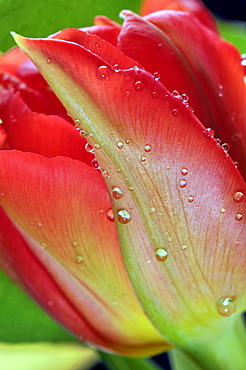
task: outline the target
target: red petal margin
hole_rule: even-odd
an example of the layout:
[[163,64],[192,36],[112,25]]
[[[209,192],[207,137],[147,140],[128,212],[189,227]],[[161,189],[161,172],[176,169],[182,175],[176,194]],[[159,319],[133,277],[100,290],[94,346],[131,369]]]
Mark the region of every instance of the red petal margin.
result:
[[[107,219],[107,213],[111,205],[102,176],[96,171],[78,161],[62,157],[49,159],[33,154],[14,151],[0,151],[0,181],[1,205],[17,226],[25,241],[22,245],[18,242],[18,248],[11,248],[15,240],[6,241],[3,247],[6,254],[10,256],[14,269],[23,283],[37,300],[50,312],[47,300],[53,301],[52,295],[55,288],[58,292],[54,297],[59,293],[64,304],[64,308],[56,314],[55,308],[51,307],[53,314],[76,335],[84,336],[83,340],[94,343],[102,348],[131,355],[144,355],[163,351],[167,346],[149,322],[138,304],[129,281],[120,252],[115,224]],[[66,310],[66,305],[70,306],[71,315]],[[38,264],[37,274],[33,272]],[[46,292],[43,297],[44,288]]]
[[239,163],[241,173],[246,177],[245,145],[246,139],[246,97],[243,70],[240,55],[236,48],[216,35],[207,28],[203,26],[190,15],[182,12],[163,11],[149,15],[144,19],[130,12],[124,12],[125,20],[119,38],[118,46],[125,54],[139,62],[151,73],[158,72],[160,76],[160,80],[169,91],[177,90],[181,95],[185,93],[189,98],[189,103],[195,111],[196,115],[205,127],[211,128],[215,131],[215,135],[224,143],[229,144],[232,158]]
[[202,2],[198,0],[144,0],[142,4],[140,13],[142,17],[143,16],[160,10],[166,10],[185,11],[190,13],[198,19],[203,24],[218,34],[218,28],[216,22],[214,18],[210,12]]
[[[94,135],[90,143],[104,143],[97,155],[100,164],[107,172],[105,179],[110,195],[115,185],[123,191],[123,197],[111,197],[117,217],[117,227],[124,260],[137,295],[152,321],[168,340],[181,346],[187,345],[187,336],[196,338],[214,330],[218,340],[222,330],[227,330],[235,318],[246,309],[245,242],[246,238],[245,215],[246,204],[245,200],[246,188],[245,183],[229,156],[184,104],[169,93],[160,82],[147,72],[137,68],[115,71],[110,64],[79,45],[58,40],[26,39],[16,35],[16,40],[34,61],[68,110],[79,118],[82,126]],[[227,297],[234,301],[235,315],[228,319],[219,314],[217,305]],[[164,248],[168,254],[166,261],[160,262],[156,256],[158,248]],[[117,63],[124,65],[124,58]]]
[[2,121],[2,126],[7,136],[5,145],[10,149],[15,149],[26,152],[31,152],[40,154],[46,157],[65,156],[82,161],[90,165],[95,156],[85,151],[86,139],[82,138],[72,125],[63,119],[57,116],[48,115],[32,112],[23,101],[20,97],[18,93],[13,94],[7,91],[0,91],[1,100],[0,104]]

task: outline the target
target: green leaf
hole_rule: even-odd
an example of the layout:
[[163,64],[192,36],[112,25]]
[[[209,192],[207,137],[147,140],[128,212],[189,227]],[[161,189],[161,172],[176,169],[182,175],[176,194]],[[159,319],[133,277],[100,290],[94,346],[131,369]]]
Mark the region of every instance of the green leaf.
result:
[[44,312],[12,282],[1,272],[0,273],[0,341],[9,343],[49,341],[56,342],[77,342],[76,338],[71,335],[67,332],[54,321]]
[[239,49],[241,53],[245,53],[246,51],[246,23],[240,22],[230,22],[218,21],[218,25],[221,33],[223,37],[224,38],[232,43]]
[[0,22],[1,26],[0,41],[0,50],[4,51],[14,45],[14,41],[10,35],[10,31],[14,31],[25,36],[32,37],[45,37],[50,34],[54,33],[64,28],[71,27],[79,28],[93,25],[93,18],[97,15],[105,15],[119,22],[119,14],[122,9],[128,9],[139,13],[140,0],[118,0],[117,2],[113,0],[62,0],[34,0],[0,0]]
[[136,358],[113,355],[107,353],[101,352],[99,352],[103,361],[103,362],[109,370],[159,370],[161,369],[157,364],[150,360]]

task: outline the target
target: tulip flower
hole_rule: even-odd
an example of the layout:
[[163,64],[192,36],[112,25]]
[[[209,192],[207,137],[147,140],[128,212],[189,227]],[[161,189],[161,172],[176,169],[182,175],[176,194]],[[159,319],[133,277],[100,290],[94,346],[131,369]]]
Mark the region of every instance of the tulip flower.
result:
[[[95,27],[84,29],[67,29],[45,39],[30,39],[14,34],[16,42],[32,61],[65,107],[64,111],[33,65],[16,48],[11,53],[20,53],[20,61],[16,64],[3,57],[2,64],[10,81],[1,92],[3,129],[0,174],[0,185],[3,227],[7,229],[2,239],[2,267],[20,284],[54,317],[73,333],[100,348],[128,355],[149,355],[175,347],[181,349],[203,369],[243,369],[246,361],[243,341],[245,337],[240,316],[246,310],[245,195],[245,116],[246,112],[244,74],[239,52],[219,36],[208,13],[201,7],[198,13],[189,10],[194,1],[175,1],[182,9],[157,11],[142,17],[128,11],[123,11],[124,22],[122,27],[104,17],[96,17]],[[18,84],[16,80],[26,84],[23,90]]]

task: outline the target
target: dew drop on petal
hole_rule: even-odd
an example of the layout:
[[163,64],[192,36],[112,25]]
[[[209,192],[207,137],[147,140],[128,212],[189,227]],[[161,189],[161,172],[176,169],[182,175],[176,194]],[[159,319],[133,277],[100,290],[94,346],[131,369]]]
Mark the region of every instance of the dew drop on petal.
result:
[[166,170],[170,170],[170,166],[168,164],[166,167]]
[[102,171],[102,176],[105,178],[109,178],[110,176],[109,172],[105,170]]
[[51,59],[49,58],[46,59],[47,64],[51,64]]
[[188,173],[188,169],[186,168],[182,168],[181,173],[182,175],[186,176]]
[[158,81],[160,79],[160,75],[159,72],[154,72],[153,75],[155,80]]
[[177,109],[173,109],[172,111],[172,115],[175,116],[177,116],[178,112],[178,110]]
[[223,214],[227,211],[226,210],[225,208],[221,208],[220,211],[221,214]]
[[83,138],[84,137],[88,135],[88,132],[84,130],[80,130],[80,134]]
[[228,316],[232,315],[235,311],[236,309],[236,305],[233,299],[227,297],[225,298],[220,298],[216,303],[217,310],[220,315],[224,316]]
[[173,96],[177,98],[178,96],[179,98],[179,92],[177,90],[173,90],[172,93]]
[[151,145],[147,144],[146,144],[144,148],[145,152],[150,152],[151,148]]
[[158,93],[155,91],[152,92],[152,97],[155,98],[158,96]]
[[215,133],[213,129],[209,128],[206,128],[205,132],[204,130],[203,133],[204,137],[210,139],[208,138],[214,137]]
[[114,222],[114,216],[112,208],[110,208],[107,212],[106,214],[107,218],[110,222]]
[[121,141],[120,140],[117,144],[118,149],[122,149],[124,147],[124,143]]
[[122,189],[116,186],[112,188],[112,195],[114,199],[121,199],[123,197],[124,193]]
[[83,263],[83,257],[80,255],[76,255],[75,257],[75,261],[78,265],[79,264]]
[[242,192],[238,191],[237,193],[236,191],[233,197],[233,200],[237,203],[239,203],[243,201],[244,195]]
[[227,153],[228,152],[230,148],[229,144],[225,143],[223,144],[222,145],[223,150]]
[[181,98],[184,103],[187,103],[189,99],[188,95],[184,93],[184,94],[181,95]]
[[87,142],[85,145],[85,150],[90,153],[94,153],[94,149],[92,145]]
[[155,254],[156,260],[160,262],[162,262],[166,261],[168,256],[168,252],[163,248],[158,248],[157,250],[156,248]]
[[41,222],[39,222],[38,221],[37,226],[39,229],[43,227],[41,226],[43,226]]
[[181,245],[181,248],[184,252],[187,248],[187,246],[185,245]]
[[41,246],[42,249],[47,249],[47,244],[46,243],[42,243]]
[[106,66],[100,66],[97,71],[97,78],[100,80],[107,80],[109,77],[111,73],[110,69]]
[[142,163],[145,163],[147,159],[145,156],[141,156],[141,158],[140,159]]
[[97,143],[95,144],[94,145],[95,150],[96,149],[100,149],[100,145]]
[[129,223],[131,221],[131,217],[130,213],[126,210],[125,209],[121,209],[117,211],[117,214],[118,220],[120,223],[125,224]]
[[151,207],[150,210],[150,214],[152,214],[156,212],[156,208],[155,207]]
[[241,221],[243,217],[244,216],[240,213],[236,214],[235,218],[237,221]]
[[186,180],[184,179],[183,179],[179,181],[179,185],[181,188],[185,188],[187,184]]
[[125,94],[126,97],[128,98],[131,94],[131,92],[130,91],[126,91]]
[[143,85],[142,81],[136,81],[134,84],[134,86],[135,90],[139,91],[143,89]]
[[188,198],[188,200],[191,204],[194,200],[194,196],[190,195]]
[[132,190],[133,192],[134,188],[133,186],[129,186],[128,188],[131,192]]
[[75,248],[78,246],[78,242],[74,240],[74,241],[71,242],[72,247]]
[[99,170],[100,168],[100,167],[96,158],[95,158],[91,161],[91,165],[94,169]]

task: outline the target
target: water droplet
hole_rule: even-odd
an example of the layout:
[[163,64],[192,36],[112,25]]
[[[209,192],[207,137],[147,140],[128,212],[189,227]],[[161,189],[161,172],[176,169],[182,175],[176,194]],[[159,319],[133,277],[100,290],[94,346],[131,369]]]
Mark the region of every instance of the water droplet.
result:
[[114,222],[114,216],[112,208],[108,210],[106,214],[107,218],[110,222]]
[[173,90],[172,93],[173,96],[177,98],[180,96],[178,91],[177,90]]
[[84,260],[82,256],[81,255],[77,255],[76,257],[75,255],[75,261],[78,265],[79,264],[83,263],[83,259]]
[[80,134],[83,138],[84,137],[88,135],[88,132],[84,130],[80,130]]
[[82,122],[78,119],[75,119],[74,121],[77,126],[79,126],[81,123]]
[[107,80],[109,77],[111,73],[110,69],[106,66],[100,66],[97,71],[97,78],[101,80]]
[[97,143],[95,144],[94,145],[95,150],[96,149],[100,149],[100,145]]
[[126,144],[129,144],[130,142],[129,138],[128,140],[127,138],[125,141]]
[[130,213],[126,210],[124,209],[120,209],[120,211],[119,209],[117,213],[118,219],[118,221],[123,224],[126,224],[130,222],[131,221],[131,217]]
[[94,149],[92,145],[87,142],[85,145],[85,150],[90,153],[94,153],[95,150]]
[[181,174],[185,176],[188,174],[188,169],[186,168],[182,168],[181,170]]
[[187,184],[187,181],[184,179],[183,179],[179,181],[179,185],[181,188],[185,188]]
[[188,198],[188,200],[191,204],[194,200],[194,196],[190,195]]
[[46,59],[47,64],[51,64],[51,59],[49,58]]
[[123,197],[124,193],[122,189],[116,186],[112,188],[112,195],[114,199],[121,199]]
[[223,97],[224,93],[224,89],[223,85],[219,85],[218,87],[219,91],[218,95],[220,98]]
[[167,261],[168,253],[164,248],[158,248],[157,250],[156,248],[155,255],[156,259],[160,262],[164,262],[166,259]]
[[78,242],[76,241],[72,241],[71,244],[73,248],[76,248],[78,246]]
[[223,214],[227,211],[226,210],[225,208],[221,208],[220,211],[221,214]]
[[225,298],[220,298],[216,303],[217,310],[220,315],[225,316],[229,316],[233,314],[234,313],[236,309],[236,305],[232,298],[227,297]]
[[143,85],[142,81],[136,81],[134,85],[135,90],[139,91],[143,89]]
[[187,103],[189,99],[188,95],[184,93],[184,94],[181,95],[181,98],[184,103]]
[[41,222],[38,222],[37,225],[38,228],[42,228],[42,226],[43,226]]
[[229,144],[225,143],[223,144],[222,145],[223,150],[227,153],[228,152],[230,148]]
[[238,168],[239,164],[238,162],[234,162],[235,167]]
[[126,97],[128,98],[131,94],[131,92],[130,91],[126,91],[125,94]]
[[155,91],[152,92],[152,97],[155,98],[158,96],[158,93]]
[[91,161],[91,165],[94,169],[99,170],[100,170],[100,167],[96,158],[95,158]]
[[118,149],[122,149],[124,147],[124,143],[121,141],[120,140],[117,144]]
[[166,170],[170,170],[170,166],[168,164],[166,167]]
[[103,170],[102,172],[102,176],[105,178],[109,178],[110,176],[111,175],[107,172],[109,171]]
[[169,95],[167,93],[164,97],[164,98],[166,101],[169,100]]
[[99,43],[95,43],[95,47],[98,48],[100,48],[101,47]]
[[151,148],[151,145],[147,144],[146,144],[144,148],[145,152],[150,152]]
[[206,128],[205,132],[204,130],[203,133],[204,137],[210,139],[208,138],[214,137],[215,133],[213,129],[209,128]]
[[141,158],[140,159],[142,163],[145,163],[147,159],[145,156],[141,156]]
[[235,218],[237,221],[241,221],[243,217],[244,216],[240,213],[236,214]]
[[47,244],[46,243],[42,243],[41,246],[42,249],[47,249]]
[[238,191],[237,193],[236,191],[233,197],[233,200],[238,203],[239,203],[243,201],[244,195],[242,192]]
[[119,72],[120,71],[119,64],[114,64],[113,67],[115,72]]
[[155,207],[151,207],[150,210],[150,214],[152,214],[156,212],[156,208]]
[[184,252],[187,248],[187,246],[185,245],[181,245],[181,248]]
[[172,111],[172,115],[175,116],[177,116],[178,112],[178,110],[177,109],[173,109]]
[[153,75],[155,80],[158,81],[160,79],[160,75],[159,72],[154,72]]
[[216,138],[217,145],[220,145],[221,144],[221,140],[218,138]]

